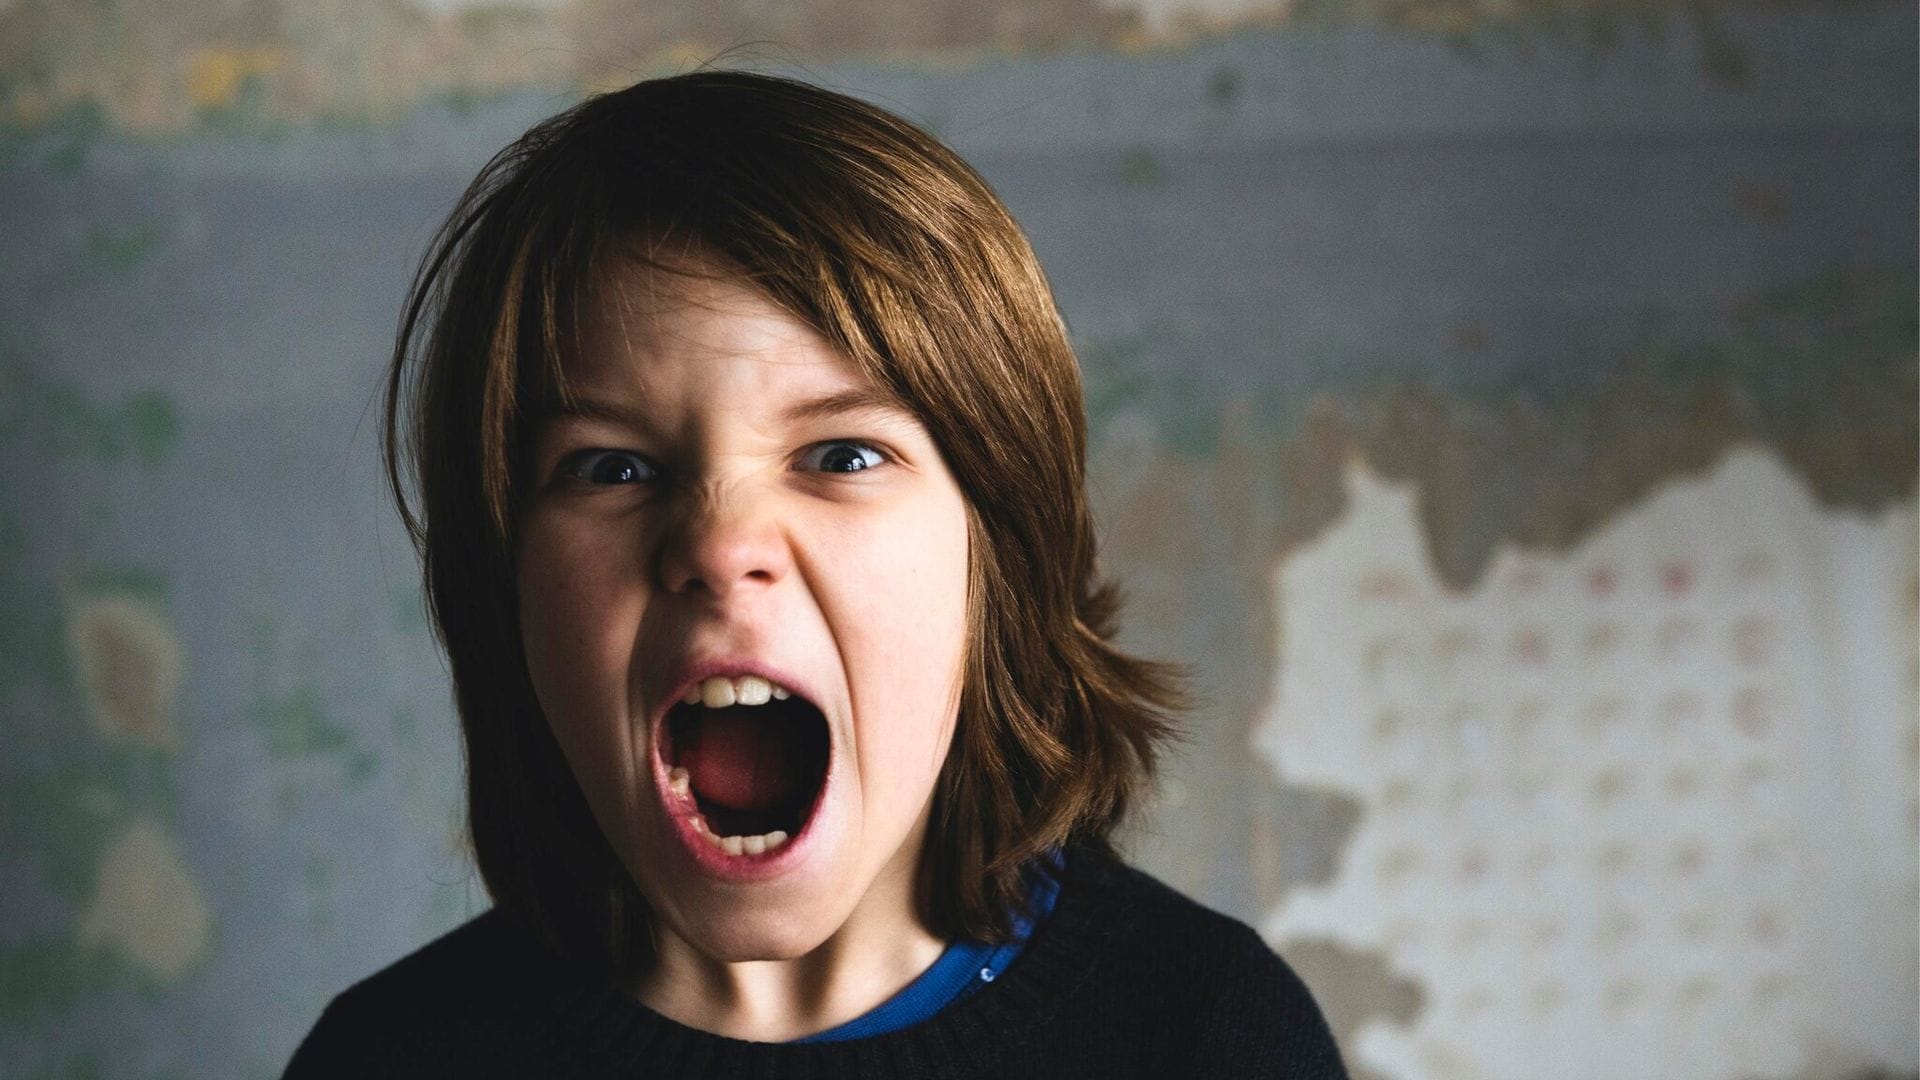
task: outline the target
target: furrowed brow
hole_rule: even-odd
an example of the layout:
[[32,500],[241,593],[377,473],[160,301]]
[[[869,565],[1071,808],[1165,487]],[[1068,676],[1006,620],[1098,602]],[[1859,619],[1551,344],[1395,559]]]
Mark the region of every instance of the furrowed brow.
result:
[[871,387],[855,387],[849,389],[796,403],[783,410],[782,417],[785,422],[792,423],[834,418],[851,413],[866,412],[891,414],[909,419],[912,415],[895,399]]
[[545,413],[547,421],[581,420],[595,421],[637,429],[649,427],[645,411],[623,403],[576,395],[570,395],[552,403]]
[[[881,413],[911,420],[912,414],[894,398],[870,387],[856,387],[798,402],[782,410],[782,420],[789,424],[835,418],[854,413]],[[545,414],[549,421],[581,420],[602,422],[634,429],[644,430],[650,427],[650,418],[644,410],[623,402],[584,396],[575,394],[554,402]]]

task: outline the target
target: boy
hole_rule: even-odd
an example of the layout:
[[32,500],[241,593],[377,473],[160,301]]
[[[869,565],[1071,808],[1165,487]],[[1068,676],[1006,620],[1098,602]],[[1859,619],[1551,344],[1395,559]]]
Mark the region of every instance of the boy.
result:
[[769,76],[713,71],[642,83],[545,121],[488,165],[448,222],[414,285],[389,378],[389,478],[422,554],[434,621],[448,652],[468,758],[469,828],[494,910],[338,997],[296,1056],[288,1075],[1344,1076],[1326,1027],[1305,989],[1249,928],[1201,908],[1115,860],[1107,839],[1152,769],[1176,697],[1168,672],[1113,648],[1114,595],[1096,577],[1079,374],[1044,276],[1008,212],[971,168],[918,128],[854,99]]

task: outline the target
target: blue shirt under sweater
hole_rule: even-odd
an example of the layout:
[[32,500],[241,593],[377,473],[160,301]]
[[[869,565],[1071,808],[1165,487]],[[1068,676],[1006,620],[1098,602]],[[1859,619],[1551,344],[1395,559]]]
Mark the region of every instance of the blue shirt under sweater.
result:
[[903,1029],[934,1016],[943,1008],[964,998],[1001,975],[1020,953],[1036,925],[1053,910],[1060,889],[1057,876],[1059,857],[1056,853],[1049,871],[1034,874],[1029,915],[1015,916],[1012,941],[997,945],[972,942],[953,942],[929,968],[902,990],[870,1011],[837,1027],[794,1041],[801,1043],[839,1042],[871,1037]]

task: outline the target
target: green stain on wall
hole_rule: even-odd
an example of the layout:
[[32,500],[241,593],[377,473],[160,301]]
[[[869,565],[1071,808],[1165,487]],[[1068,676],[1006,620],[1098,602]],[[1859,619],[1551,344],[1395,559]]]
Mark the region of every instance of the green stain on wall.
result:
[[332,900],[338,878],[337,868],[333,859],[323,854],[309,853],[303,863],[303,877],[308,899],[308,922],[314,929],[323,931],[332,930],[334,923],[334,907]]
[[1736,305],[1724,335],[1701,341],[1655,342],[1645,352],[1644,363],[1661,379],[1675,384],[1718,378],[1739,386],[1775,427],[1796,427],[1820,407],[1838,373],[1885,375],[1900,367],[1911,367],[1920,333],[1913,297],[1920,280],[1913,267],[1902,270],[1851,270],[1824,275],[1789,288],[1755,295]]
[[14,551],[0,551],[0,610],[7,613],[0,621],[0,703],[31,686],[65,689],[73,682],[63,641],[63,614],[56,591],[50,582],[22,574],[16,569]]
[[[1398,374],[1369,368],[1349,381],[1330,376],[1306,395],[1254,388],[1241,397],[1261,438],[1278,446],[1305,436],[1313,396],[1331,399],[1345,413],[1364,413],[1411,386],[1465,410],[1504,409],[1517,403],[1551,412],[1575,413],[1617,407],[1622,388],[1664,400],[1682,398],[1716,386],[1732,396],[1757,437],[1777,447],[1815,427],[1840,427],[1839,407],[1856,409],[1858,421],[1897,436],[1914,427],[1915,403],[1901,388],[1912,380],[1920,328],[1912,298],[1920,288],[1920,274],[1911,267],[1853,267],[1743,298],[1720,317],[1680,321],[1672,311],[1649,309],[1639,320],[1654,330],[1613,361],[1614,378],[1598,386],[1554,383],[1551,362],[1517,366],[1500,379],[1465,381],[1451,377],[1442,342],[1429,357],[1410,357]],[[1130,413],[1151,416],[1162,443],[1192,458],[1210,458],[1217,446],[1221,418],[1232,403],[1198,391],[1169,355],[1165,337],[1149,326],[1129,335],[1075,341],[1083,371],[1089,431],[1097,437],[1115,418]],[[1911,452],[1882,462],[1887,475],[1911,475]],[[1583,429],[1577,426],[1560,432],[1570,439]]]
[[75,760],[48,760],[44,752],[36,752],[34,770],[10,770],[0,782],[0,834],[11,853],[28,856],[46,886],[76,907],[93,893],[100,854],[130,816],[126,803],[98,773]]
[[1206,87],[1207,96],[1216,106],[1229,107],[1238,103],[1244,93],[1245,81],[1239,70],[1229,66],[1224,66],[1217,69],[1209,76]]
[[[9,753],[0,756],[0,846],[31,869],[38,885],[58,897],[69,912],[83,911],[98,889],[102,859],[109,847],[136,817],[171,823],[178,817],[179,784],[167,750],[109,741],[89,720],[68,638],[70,604],[89,597],[129,596],[163,611],[172,586],[165,569],[133,560],[89,559],[67,551],[50,560],[35,560],[34,540],[11,508],[21,506],[10,477],[0,476],[0,660],[0,711],[9,718]],[[178,444],[180,425],[174,403],[162,393],[142,389],[105,401],[18,361],[0,364],[0,453],[38,455],[84,467],[129,462],[150,470],[168,461]],[[67,929],[0,944],[0,1023],[25,1020],[102,992],[131,989],[152,997],[164,989],[111,948],[85,946]],[[45,1074],[82,1077],[98,1070],[83,1057]],[[112,519],[113,506],[102,501],[82,517],[96,527]],[[147,240],[123,235],[108,245],[129,258]],[[59,582],[43,567],[77,563]],[[82,148],[91,129],[84,124],[69,133]]]
[[1151,378],[1147,363],[1150,341],[1143,334],[1124,337],[1088,340],[1074,343],[1083,373],[1085,406],[1090,430],[1098,430],[1124,410],[1147,400],[1151,393]]
[[1124,154],[1118,166],[1118,178],[1124,186],[1147,188],[1160,186],[1164,179],[1164,168],[1158,156],[1148,149],[1138,148]]
[[103,1075],[100,1054],[96,1051],[91,1051],[55,1064],[46,1066],[27,1074],[30,1080],[96,1080]]
[[171,580],[164,570],[151,565],[131,563],[90,567],[80,574],[77,583],[80,590],[87,593],[108,594],[131,596],[158,605],[167,602],[171,592]]
[[[0,1025],[21,1022],[106,992],[130,989],[148,997],[161,991],[153,979],[110,950],[86,947],[69,938],[53,937],[18,943],[0,943]],[[87,1075],[68,1072],[53,1075]]]
[[132,270],[146,260],[159,246],[161,239],[160,228],[153,221],[144,221],[124,226],[100,223],[90,225],[84,234],[83,245],[85,253],[91,262],[113,272],[122,273]]
[[414,588],[389,593],[391,623],[394,628],[408,634],[420,633],[428,629],[429,623],[425,597],[422,589]]
[[248,710],[247,721],[263,735],[270,758],[284,763],[320,758],[338,761],[348,788],[360,788],[379,771],[380,758],[358,740],[352,730],[329,715],[317,686],[305,682],[284,695],[264,694],[257,697]]
[[82,98],[69,103],[37,133],[48,148],[43,160],[46,168],[61,175],[75,175],[84,169],[94,145],[107,134],[110,125],[107,111],[100,102],[89,98]]
[[171,397],[152,389],[134,390],[115,403],[104,403],[85,394],[76,383],[47,378],[34,369],[17,362],[0,368],[0,430],[11,444],[30,445],[61,458],[84,458],[108,465],[130,459],[149,469],[166,462],[177,448],[181,428],[177,408]]

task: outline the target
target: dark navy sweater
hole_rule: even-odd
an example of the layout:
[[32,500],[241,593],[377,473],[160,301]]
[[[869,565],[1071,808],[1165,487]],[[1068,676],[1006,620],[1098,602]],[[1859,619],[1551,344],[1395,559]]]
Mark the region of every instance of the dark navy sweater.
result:
[[976,1077],[1272,1077],[1287,1080],[1339,1080],[1346,1075],[1326,1024],[1304,985],[1249,927],[1200,906],[1131,867],[1077,848],[1067,857],[1057,904],[1004,974],[922,1022],[881,1035],[836,1042],[752,1043],[709,1034],[666,1019],[587,971],[564,962],[499,911],[483,915],[337,996],[295,1055],[287,1080],[321,1077]]

